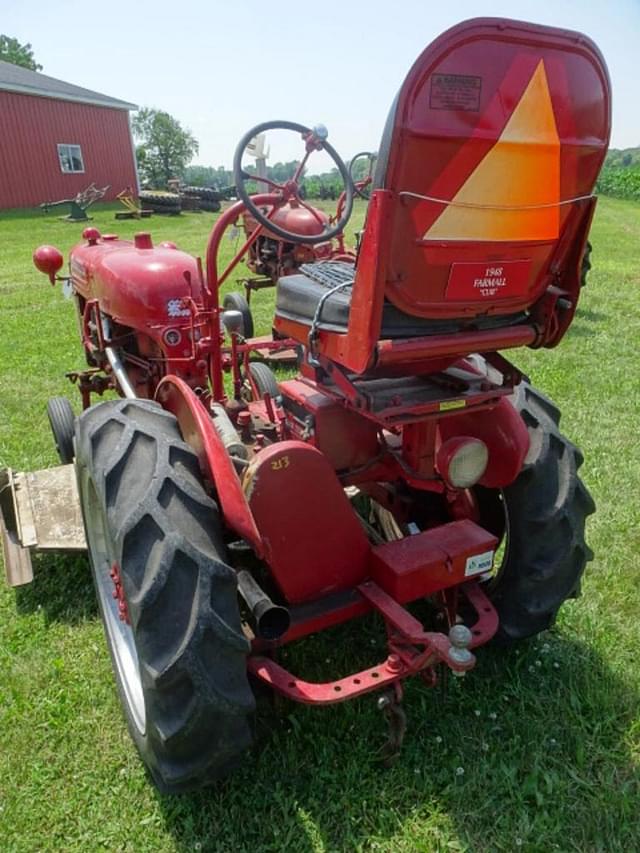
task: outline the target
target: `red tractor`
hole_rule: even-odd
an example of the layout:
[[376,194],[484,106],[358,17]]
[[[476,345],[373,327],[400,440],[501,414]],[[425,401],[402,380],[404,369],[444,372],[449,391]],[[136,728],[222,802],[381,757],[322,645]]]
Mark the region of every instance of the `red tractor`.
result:
[[[559,430],[559,410],[502,354],[506,349],[555,347],[567,331],[579,300],[581,263],[596,202],[592,191],[607,150],[610,128],[609,82],[604,60],[591,40],[577,33],[501,19],[475,19],[451,28],[423,50],[402,84],[384,130],[359,250],[323,261],[312,250],[342,233],[352,207],[354,182],[323,131],[283,122],[269,123],[299,133],[304,149],[298,177],[254,196],[246,192],[242,156],[245,144],[266,125],[250,130],[234,157],[239,200],[217,218],[206,249],[206,267],[168,242],[155,246],[146,232],[127,242],[89,228],[70,256],[70,276],[89,368],[75,375],[86,410],[75,421],[65,403],[52,403],[50,415],[62,461],[75,466],[90,560],[118,686],[131,734],[156,784],[173,791],[209,783],[229,772],[250,744],[255,681],[294,701],[323,706],[381,690],[380,704],[403,729],[400,705],[405,678],[418,675],[431,686],[443,670],[461,676],[474,667],[476,649],[494,638],[505,644],[531,636],[551,626],[564,600],[577,596],[589,552],[583,530],[594,505],[578,476],[582,454]],[[239,313],[220,306],[220,288],[243,254],[221,271],[217,258],[225,230],[243,215],[254,224],[244,249],[276,237],[300,252],[311,246],[310,260],[277,279],[274,326],[279,335],[302,352],[299,375],[278,383],[264,363],[252,361],[253,345],[239,334]],[[388,652],[377,665],[319,684],[287,670],[277,653],[284,645],[371,612],[382,617]],[[315,150],[329,152],[345,184],[339,216],[301,233],[291,222],[301,208],[299,174]],[[41,246],[34,262],[54,280],[63,262],[59,251]],[[90,405],[94,393],[116,390],[121,398]],[[411,604],[420,600],[433,618],[418,619]]]

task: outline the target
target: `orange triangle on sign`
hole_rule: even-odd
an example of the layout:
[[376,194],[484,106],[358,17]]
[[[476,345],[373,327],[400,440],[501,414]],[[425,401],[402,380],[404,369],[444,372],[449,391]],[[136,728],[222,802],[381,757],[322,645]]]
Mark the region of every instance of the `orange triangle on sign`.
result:
[[423,237],[428,240],[502,241],[545,240],[558,238],[559,231],[560,169],[560,144],[543,60],[540,60],[523,94],[496,143],[481,161]]

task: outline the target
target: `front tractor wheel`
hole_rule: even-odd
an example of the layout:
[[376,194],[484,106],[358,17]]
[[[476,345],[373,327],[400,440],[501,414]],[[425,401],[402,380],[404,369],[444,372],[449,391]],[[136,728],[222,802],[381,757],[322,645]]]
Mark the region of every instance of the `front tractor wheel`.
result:
[[486,590],[499,615],[500,625],[496,640],[504,642],[519,640],[539,633],[552,625],[561,606],[567,599],[578,596],[585,565],[593,556],[585,541],[585,520],[596,509],[593,500],[577,474],[583,458],[581,452],[559,432],[560,412],[551,401],[524,381],[517,388],[512,401],[527,426],[530,438],[530,447],[522,470],[515,482],[501,492],[480,488],[476,490],[481,515],[480,524],[503,539],[502,555],[493,578],[486,583]]
[[217,507],[204,490],[195,454],[183,441],[175,418],[151,401],[123,400],[100,403],[86,411],[78,420],[76,435],[76,470],[93,575],[118,689],[131,735],[153,779],[162,791],[173,792],[198,787],[225,776],[250,744],[249,718],[255,706],[245,671],[249,644],[241,629],[235,573],[226,562]]
[[47,408],[47,413],[51,429],[53,434],[57,452],[62,464],[68,464],[73,462],[74,454],[74,448],[73,444],[75,427],[75,416],[70,401],[65,397],[56,397],[48,399]]

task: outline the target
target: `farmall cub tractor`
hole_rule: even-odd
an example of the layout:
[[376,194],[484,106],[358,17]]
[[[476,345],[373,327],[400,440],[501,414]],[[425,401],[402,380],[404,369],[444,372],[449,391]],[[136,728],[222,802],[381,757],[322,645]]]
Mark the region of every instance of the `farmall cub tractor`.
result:
[[[241,331],[239,311],[220,306],[220,285],[261,237],[304,250],[340,236],[351,211],[355,186],[322,130],[276,121],[250,130],[235,154],[235,176],[240,200],[221,213],[208,240],[206,264],[141,232],[131,243],[88,229],[71,253],[69,279],[77,303],[83,344],[90,367],[76,375],[86,410],[74,421],[66,404],[55,401],[49,410],[63,463],[73,463],[92,568],[119,691],[133,738],[156,784],[171,792],[204,784],[227,774],[250,744],[256,682],[295,702],[326,706],[377,691],[398,736],[404,727],[399,703],[406,678],[418,676],[431,685],[444,670],[460,676],[474,667],[476,649],[491,640],[514,642],[549,628],[564,600],[577,595],[588,558],[583,526],[594,505],[578,476],[582,455],[558,430],[559,410],[501,353],[517,347],[554,347],[569,328],[580,294],[580,266],[595,205],[593,187],[606,152],[610,126],[609,84],[604,60],[590,39],[572,32],[498,19],[478,19],[457,25],[423,50],[402,85],[386,122],[358,253],[336,250],[327,261],[313,255],[277,280],[274,327],[281,340],[301,353],[298,376],[278,382]],[[373,611],[386,628],[387,654],[377,664],[321,684],[305,680],[277,660],[282,646]],[[293,180],[249,196],[241,156],[250,138],[270,127],[288,128],[301,136],[301,166]],[[332,156],[345,184],[338,217],[299,228],[301,171],[320,148]],[[245,215],[256,223],[245,244],[225,271],[217,261],[225,230]],[[36,266],[54,279],[63,258],[49,246],[35,251]],[[417,620],[412,603],[429,599],[434,623]],[[94,393],[114,388],[122,398],[90,405]]]

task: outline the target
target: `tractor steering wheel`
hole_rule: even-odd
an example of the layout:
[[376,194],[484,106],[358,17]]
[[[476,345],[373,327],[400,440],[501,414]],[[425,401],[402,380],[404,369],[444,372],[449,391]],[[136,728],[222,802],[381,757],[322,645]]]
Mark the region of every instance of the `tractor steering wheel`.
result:
[[[372,184],[374,167],[378,157],[377,152],[362,151],[358,153],[350,160],[349,167],[349,174],[354,186],[355,194],[368,201],[370,197],[370,192],[367,188]],[[359,159],[364,157],[368,158],[369,166],[366,178],[356,181],[353,172],[354,165]]]
[[[322,126],[311,129],[297,123],[282,121],[272,121],[259,124],[247,132],[239,142],[234,157],[234,179],[237,193],[250,214],[264,227],[288,242],[304,244],[314,244],[327,241],[342,233],[351,215],[354,197],[354,188],[347,167],[336,151],[327,141],[327,130]],[[242,159],[246,148],[250,141],[260,133],[274,129],[287,130],[299,133],[304,141],[306,152],[299,164],[293,177],[284,183],[279,184],[268,178],[249,174],[242,169]],[[340,218],[329,227],[318,216],[315,210],[301,198],[299,182],[310,155],[317,150],[325,150],[334,162],[339,171],[344,185],[345,203]],[[320,233],[313,235],[302,235],[288,231],[275,223],[253,201],[245,186],[247,180],[258,181],[268,185],[273,192],[281,196],[281,201],[274,203],[278,206],[293,200],[313,214],[323,229]]]

